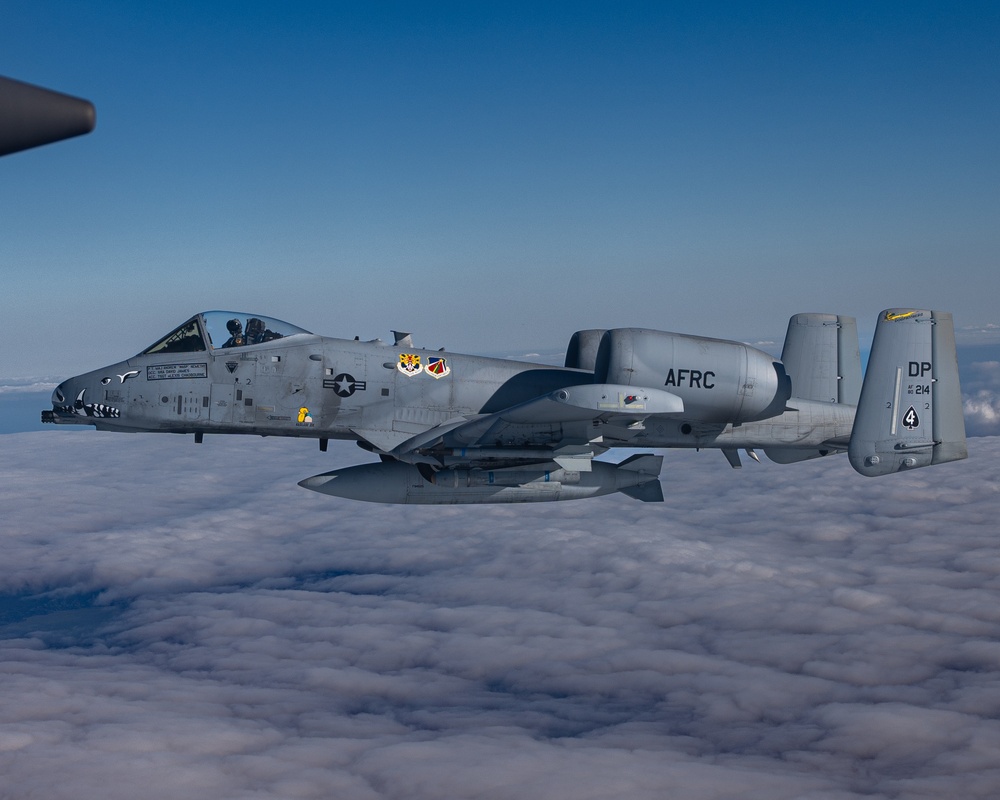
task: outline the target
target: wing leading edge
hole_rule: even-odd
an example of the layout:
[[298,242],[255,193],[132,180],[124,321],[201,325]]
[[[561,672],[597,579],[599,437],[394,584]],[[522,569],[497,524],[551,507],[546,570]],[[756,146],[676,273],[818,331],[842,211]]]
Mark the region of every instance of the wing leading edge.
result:
[[401,459],[420,452],[490,447],[523,448],[527,447],[562,448],[589,444],[594,438],[595,426],[608,425],[625,430],[638,425],[651,415],[681,415],[684,410],[683,400],[677,395],[658,389],[612,384],[591,384],[565,387],[494,413],[467,419],[449,421],[411,438],[395,447],[390,454]]

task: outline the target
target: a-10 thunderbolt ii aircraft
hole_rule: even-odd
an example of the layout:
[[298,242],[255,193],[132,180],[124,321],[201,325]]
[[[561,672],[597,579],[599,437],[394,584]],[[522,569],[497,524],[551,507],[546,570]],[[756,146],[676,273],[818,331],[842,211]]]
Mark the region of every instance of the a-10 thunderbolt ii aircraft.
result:
[[572,335],[562,367],[416,348],[408,334],[396,334],[394,343],[327,338],[265,316],[219,311],[198,314],[137,355],[116,364],[69,379],[56,388],[43,422],[88,424],[102,430],[185,433],[201,442],[205,434],[237,433],[317,439],[325,452],[329,439],[353,439],[381,460],[309,477],[299,484],[320,493],[373,502],[429,504],[525,502],[575,499],[620,492],[643,501],[662,501],[659,454],[634,455],[615,465],[593,458],[612,448],[716,448],[737,468],[742,450],[755,459],[760,448],[771,460],[785,464],[846,451],[858,473],[875,476],[966,458],[967,450],[951,313],[904,308],[887,310],[879,316],[866,375],[863,380],[855,319],[831,314],[798,314],[790,319],[781,360],[743,343],[646,329],[583,330]]

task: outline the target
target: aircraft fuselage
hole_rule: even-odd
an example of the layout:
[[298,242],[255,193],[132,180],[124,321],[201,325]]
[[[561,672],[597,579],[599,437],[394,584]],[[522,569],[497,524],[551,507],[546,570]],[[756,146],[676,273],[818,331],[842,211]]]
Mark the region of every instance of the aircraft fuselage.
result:
[[[323,439],[363,439],[385,452],[416,435],[456,418],[492,414],[560,389],[595,382],[591,371],[533,363],[300,333],[260,344],[186,352],[146,353],[67,380],[54,392],[52,423],[89,424],[101,430],[193,434],[245,434]],[[816,445],[851,433],[853,407],[799,400],[788,410],[781,396],[779,414],[741,423],[727,422],[725,415],[746,388],[729,362],[745,360],[744,350],[767,367],[778,362],[772,356],[741,344],[672,334],[672,344],[690,344],[695,352],[672,362],[656,375],[658,387],[684,399],[684,413],[676,418],[654,418],[633,431],[617,431],[591,421],[553,423],[553,428],[588,425],[587,441],[598,435],[636,447],[763,447],[777,444]],[[519,441],[517,431],[508,431],[501,447],[544,445],[534,429]],[[774,386],[765,389],[775,396],[780,376],[775,372]],[[556,444],[559,431],[554,430],[548,441]]]
[[353,439],[383,462],[344,468],[303,480],[300,485],[327,494],[378,502],[423,503],[528,502],[578,498],[620,492],[645,501],[663,500],[658,479],[661,456],[637,455],[616,465],[593,460],[611,448],[717,448],[738,468],[741,448],[757,461],[756,447],[776,462],[789,463],[847,451],[857,472],[873,476],[965,458],[966,450],[951,316],[945,312],[891,309],[880,318],[871,356],[878,368],[863,380],[854,318],[825,314],[799,314],[791,318],[781,359],[740,342],[637,328],[577,331],[571,338],[563,367],[418,348],[402,333],[391,343],[322,337],[272,318],[225,312],[200,313],[136,356],[60,383],[42,420],[60,424],[89,424],[105,431],[191,433],[199,443],[207,433],[316,438],[325,451],[328,439]]

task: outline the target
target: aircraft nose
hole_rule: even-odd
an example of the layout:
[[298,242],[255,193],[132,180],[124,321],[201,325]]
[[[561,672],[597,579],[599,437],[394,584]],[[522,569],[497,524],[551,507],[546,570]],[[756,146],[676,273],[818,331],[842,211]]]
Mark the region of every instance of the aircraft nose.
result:
[[71,378],[64,381],[57,385],[53,391],[51,397],[51,402],[54,409],[72,407],[77,395],[82,387],[75,385],[79,382]]
[[120,408],[105,403],[101,391],[103,380],[99,383],[91,379],[92,375],[88,374],[63,381],[53,391],[51,397],[52,409],[42,412],[42,422],[81,424],[94,424],[89,421],[93,419],[119,418]]
[[52,409],[43,410],[41,416],[42,423],[56,423],[61,421],[67,416],[72,414],[72,396],[70,393],[69,381],[62,381],[53,391],[50,398]]

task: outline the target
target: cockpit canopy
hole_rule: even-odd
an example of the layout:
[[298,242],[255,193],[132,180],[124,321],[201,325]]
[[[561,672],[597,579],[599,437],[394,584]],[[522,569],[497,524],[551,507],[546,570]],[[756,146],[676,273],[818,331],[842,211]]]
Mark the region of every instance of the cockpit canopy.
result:
[[304,329],[270,317],[242,312],[220,311],[210,311],[196,315],[142,352],[142,355],[169,353],[188,353],[225,348],[255,346],[269,341],[310,333]]

